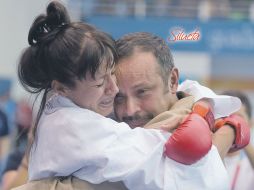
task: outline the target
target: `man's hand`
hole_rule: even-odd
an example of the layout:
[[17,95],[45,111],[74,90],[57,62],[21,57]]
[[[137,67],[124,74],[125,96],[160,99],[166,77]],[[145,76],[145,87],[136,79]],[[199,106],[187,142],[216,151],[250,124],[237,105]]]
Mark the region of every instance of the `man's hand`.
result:
[[173,132],[179,125],[181,123],[185,120],[188,115],[192,112],[192,107],[194,102],[194,98],[193,96],[190,96],[183,98],[178,101],[172,106],[170,110],[162,113],[157,116],[145,125],[144,128],[152,128],[164,130],[169,132]]
[[155,118],[156,120],[158,122],[155,122],[155,120],[153,120],[144,126],[144,128],[151,129],[151,128],[158,129],[170,132],[172,133],[184,120],[191,112],[191,110],[186,109],[184,110],[176,110],[168,111],[164,112]]

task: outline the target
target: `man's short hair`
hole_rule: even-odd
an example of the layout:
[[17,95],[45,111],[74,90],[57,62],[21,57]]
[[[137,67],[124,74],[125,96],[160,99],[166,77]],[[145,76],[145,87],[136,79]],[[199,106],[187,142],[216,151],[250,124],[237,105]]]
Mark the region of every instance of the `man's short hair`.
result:
[[170,50],[168,46],[165,41],[161,38],[157,36],[150,33],[142,32],[135,32],[137,33],[132,33],[128,34],[117,40],[116,45],[118,53],[119,59],[123,59],[132,56],[136,51],[145,52],[152,52],[160,66],[161,71],[163,80],[166,85],[168,84],[168,79],[170,72],[174,66],[174,63],[172,55]]

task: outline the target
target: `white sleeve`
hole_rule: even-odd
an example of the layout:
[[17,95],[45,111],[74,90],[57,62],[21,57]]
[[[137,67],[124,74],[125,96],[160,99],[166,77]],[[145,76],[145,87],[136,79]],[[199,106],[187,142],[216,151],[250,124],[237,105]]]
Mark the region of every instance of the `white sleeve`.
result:
[[241,102],[239,98],[225,95],[219,95],[215,94],[212,90],[204,86],[200,85],[197,81],[187,80],[185,81],[179,85],[178,90],[194,96],[195,100],[196,101],[197,101],[203,98],[207,98],[211,100],[213,104],[214,112],[215,119],[227,116],[239,110],[241,106]]
[[[212,150],[201,160],[194,165],[188,166],[180,164],[163,156],[165,142],[171,134],[157,130],[138,128],[132,130],[125,123],[118,123],[110,119],[107,119],[91,112],[89,114],[77,113],[70,113],[62,115],[58,111],[42,122],[38,131],[39,135],[37,147],[32,149],[29,166],[29,179],[33,180],[56,176],[67,176],[72,175],[95,184],[105,181],[123,181],[128,189],[143,190],[179,189],[181,183],[190,184],[198,190],[205,189],[223,189],[219,187],[225,187],[225,178],[224,167],[218,155],[217,151]],[[220,175],[214,172],[214,170],[218,171]],[[191,179],[194,174],[193,183]],[[57,141],[54,135],[58,136]]]
[[107,180],[116,181],[122,179],[130,173],[134,171],[137,166],[150,156],[157,155],[159,160],[164,159],[163,153],[164,149],[164,145],[170,134],[166,132],[162,132],[158,130],[138,128],[133,130],[126,123],[118,123],[112,120],[90,111],[82,112],[69,108],[70,111],[60,110],[51,114],[42,116],[37,132],[39,137],[31,150],[29,164],[29,180],[35,180],[55,176],[64,176],[73,175],[93,183],[99,183]]

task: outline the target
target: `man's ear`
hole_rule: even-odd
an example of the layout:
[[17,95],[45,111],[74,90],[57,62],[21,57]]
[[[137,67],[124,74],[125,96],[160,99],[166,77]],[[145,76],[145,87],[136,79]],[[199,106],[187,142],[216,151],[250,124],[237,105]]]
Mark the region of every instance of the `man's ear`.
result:
[[63,96],[67,96],[68,88],[66,88],[66,86],[58,81],[57,80],[53,80],[51,84],[51,86],[54,92],[56,92],[61,95]]
[[175,67],[174,66],[169,75],[168,81],[169,89],[170,89],[172,94],[176,94],[178,86],[179,77],[179,73],[177,68]]

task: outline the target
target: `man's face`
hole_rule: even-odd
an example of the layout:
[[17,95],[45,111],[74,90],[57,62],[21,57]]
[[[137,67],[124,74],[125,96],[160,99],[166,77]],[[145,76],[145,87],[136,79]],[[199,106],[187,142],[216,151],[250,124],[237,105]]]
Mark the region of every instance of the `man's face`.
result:
[[[160,66],[157,61],[153,54],[149,52],[141,52],[139,51],[130,56],[119,61],[116,67],[116,74],[119,91],[115,99],[114,107],[115,111],[116,118],[120,121],[128,123],[132,128],[143,126],[153,118],[159,114],[169,109],[173,104],[176,100],[176,91],[178,79],[178,72],[174,68],[173,77],[169,75],[169,84],[167,85],[163,82],[162,75],[160,70]],[[175,84],[172,85],[171,77]]]

